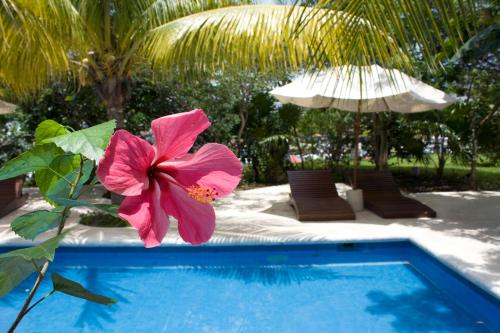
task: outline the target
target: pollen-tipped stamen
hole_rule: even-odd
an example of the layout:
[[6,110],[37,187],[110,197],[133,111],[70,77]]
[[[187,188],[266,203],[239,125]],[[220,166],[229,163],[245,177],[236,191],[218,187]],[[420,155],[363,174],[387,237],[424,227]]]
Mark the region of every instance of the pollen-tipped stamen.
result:
[[194,185],[187,188],[188,194],[190,197],[202,203],[209,203],[213,202],[218,195],[218,193],[215,188],[212,188]]

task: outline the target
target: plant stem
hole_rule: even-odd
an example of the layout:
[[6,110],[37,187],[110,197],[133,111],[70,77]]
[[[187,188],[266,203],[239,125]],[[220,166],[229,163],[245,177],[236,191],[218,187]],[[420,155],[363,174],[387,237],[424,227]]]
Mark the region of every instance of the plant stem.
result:
[[49,297],[54,293],[55,293],[55,290],[52,290],[52,291],[48,293],[48,294],[41,298],[30,306],[26,311],[26,313],[28,312],[37,305],[48,298]]
[[49,261],[46,261],[42,267],[42,268],[38,274],[38,275],[33,287],[28,296],[13,324],[11,326],[8,331],[8,333],[13,333],[22,319],[28,312],[32,307],[28,308],[30,304],[30,303],[33,298],[47,271],[49,266]]
[[[9,328],[8,333],[13,333],[24,316],[38,304],[45,299],[50,296],[53,292],[50,293],[36,302],[30,307],[30,304],[37,291],[49,268],[50,263],[47,259],[42,267],[38,272],[37,278],[29,294],[11,327]],[[68,197],[71,199],[76,188],[82,176],[83,162],[83,156],[80,155],[80,167],[78,175],[74,183],[71,183],[71,186]],[[57,235],[61,234],[64,228],[65,223],[70,207],[65,207],[62,213],[62,218],[57,231]]]

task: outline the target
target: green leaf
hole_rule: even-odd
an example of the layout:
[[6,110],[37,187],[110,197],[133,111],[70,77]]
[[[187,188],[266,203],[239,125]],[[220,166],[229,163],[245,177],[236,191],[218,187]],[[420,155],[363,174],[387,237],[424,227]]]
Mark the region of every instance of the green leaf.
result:
[[[47,192],[49,188],[62,179],[61,175],[62,176],[69,174],[78,169],[80,165],[80,155],[66,154],[59,156],[55,157],[47,169],[40,170],[35,173],[35,177],[36,183],[39,188],[40,192],[47,198]],[[67,183],[63,178],[63,182]],[[62,154],[64,152],[61,150]]]
[[100,295],[92,292],[88,290],[80,284],[74,281],[68,279],[56,273],[52,273],[51,278],[52,278],[53,286],[54,290],[61,292],[65,294],[84,299],[89,301],[101,304],[109,305],[113,304],[117,302],[115,299]]
[[[66,175],[62,178],[53,183],[50,188],[46,192],[46,196],[54,203],[53,198],[69,198],[70,190],[70,186],[68,183],[68,181],[72,183],[76,182],[80,170],[78,169]],[[82,171],[82,175],[73,193],[73,197],[76,197],[80,192],[83,186],[89,179],[92,174],[92,171],[94,167],[94,163],[90,160],[86,160],[83,164]]]
[[38,145],[42,144],[42,141],[51,138],[67,134],[70,132],[62,125],[53,120],[45,120],[39,124],[35,131],[35,143]]
[[77,200],[65,198],[58,197],[56,196],[50,196],[49,198],[54,202],[59,205],[61,206],[72,207],[93,207],[94,205],[95,204],[85,201],[81,200]]
[[[33,263],[34,262],[24,260],[21,256],[15,256],[11,257],[0,258],[0,297],[4,296],[17,286],[34,272],[37,271]],[[39,260],[35,262],[39,266],[43,265],[43,260]]]
[[0,258],[17,257],[22,257],[23,259],[28,261],[41,259],[43,258],[51,261],[54,259],[55,251],[64,237],[66,233],[53,237],[46,241],[34,247],[25,248],[12,251],[5,253],[0,255]]
[[73,95],[68,95],[63,99],[67,102],[72,102],[75,98],[76,97],[73,93]]
[[62,209],[58,208],[51,211],[45,210],[41,210],[28,213],[18,217],[11,223],[11,228],[15,233],[23,238],[33,240],[40,234],[46,231],[54,228],[59,226],[62,216]]
[[45,145],[37,146],[9,161],[0,169],[0,180],[7,179],[26,174],[26,173],[40,170],[48,168],[56,156],[61,154],[61,150],[54,145],[50,144],[51,145]]
[[500,23],[496,23],[482,30],[468,40],[457,52],[450,61],[455,62],[461,61],[466,62],[473,61],[485,56],[489,53],[497,51],[500,47]]
[[43,142],[52,142],[65,151],[77,154],[81,154],[86,157],[92,160],[99,161],[103,155],[106,148],[109,142],[109,140],[115,128],[116,124],[116,120],[112,120],[105,123],[57,137],[47,139]]
[[96,204],[93,206],[104,212],[110,215],[112,215],[116,217],[119,217],[118,214],[119,205],[109,204]]
[[85,201],[56,197],[49,197],[52,201],[61,206],[72,207],[89,207],[96,208],[101,211],[110,215],[117,217],[119,217],[118,214],[119,205],[107,204],[97,204]]

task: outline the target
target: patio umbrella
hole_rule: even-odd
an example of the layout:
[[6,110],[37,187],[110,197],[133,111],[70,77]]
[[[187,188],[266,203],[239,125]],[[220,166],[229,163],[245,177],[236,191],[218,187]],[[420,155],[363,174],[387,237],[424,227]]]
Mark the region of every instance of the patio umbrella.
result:
[[17,107],[16,105],[0,100],[0,115],[4,114],[13,113]]
[[372,112],[393,111],[403,113],[414,113],[437,109],[441,110],[456,102],[456,98],[426,84],[395,69],[389,70],[376,65],[370,66],[345,66],[332,68],[324,71],[300,76],[288,84],[274,89],[270,93],[284,104],[290,103],[309,108],[334,108],[347,111],[356,112],[354,165],[353,176],[353,188],[356,189],[357,181],[358,153],[361,112]]

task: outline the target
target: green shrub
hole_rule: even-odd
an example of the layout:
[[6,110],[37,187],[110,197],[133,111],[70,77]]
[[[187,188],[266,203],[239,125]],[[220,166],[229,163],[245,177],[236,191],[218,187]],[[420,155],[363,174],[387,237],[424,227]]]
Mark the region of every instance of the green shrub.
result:
[[80,217],[80,223],[87,226],[100,227],[126,227],[130,226],[127,221],[117,217],[107,214],[99,212],[89,212],[91,213],[81,214]]

